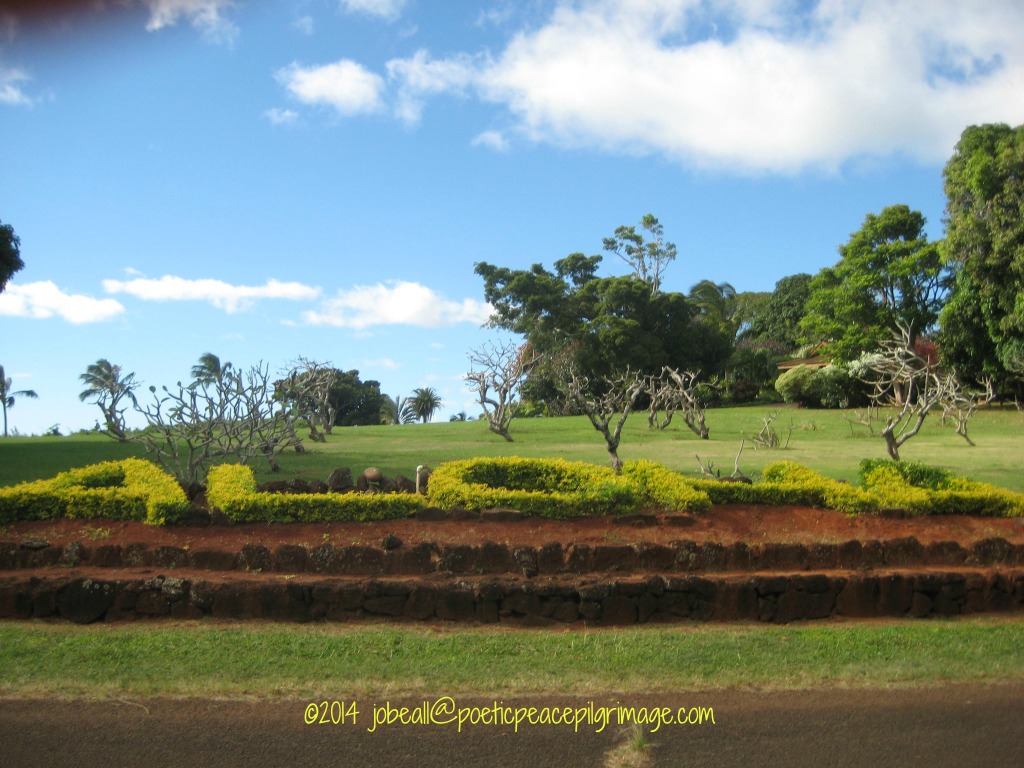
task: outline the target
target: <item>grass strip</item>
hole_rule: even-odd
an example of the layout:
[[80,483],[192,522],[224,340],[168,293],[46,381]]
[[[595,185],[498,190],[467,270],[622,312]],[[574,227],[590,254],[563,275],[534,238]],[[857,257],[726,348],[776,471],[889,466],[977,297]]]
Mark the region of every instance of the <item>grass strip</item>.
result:
[[969,619],[787,625],[687,626],[565,631],[368,626],[232,624],[210,622],[80,626],[52,623],[0,622],[0,696],[94,698],[113,696],[234,697],[339,697],[370,694],[501,695],[548,693],[583,694],[736,688],[795,689],[822,687],[876,687],[999,682],[1024,679],[1024,620],[987,617]]

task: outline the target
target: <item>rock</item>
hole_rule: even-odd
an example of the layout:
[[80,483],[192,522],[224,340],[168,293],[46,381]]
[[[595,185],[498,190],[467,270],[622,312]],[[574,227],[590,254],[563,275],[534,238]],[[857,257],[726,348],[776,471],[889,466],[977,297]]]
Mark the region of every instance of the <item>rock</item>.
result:
[[61,616],[73,622],[84,624],[93,622],[101,618],[114,603],[115,593],[112,584],[94,581],[90,579],[83,579],[73,581],[61,590],[58,597],[58,607]]
[[354,487],[351,469],[345,467],[334,469],[327,481],[328,491],[336,493],[342,493],[351,491]]
[[398,475],[394,478],[394,482],[397,488],[397,492],[404,493],[415,493],[416,489],[416,486],[414,481],[402,475]]
[[18,545],[22,549],[32,551],[36,551],[44,549],[51,545],[48,541],[40,539],[25,539]]
[[317,494],[323,494],[329,491],[328,485],[323,480],[315,479],[308,482],[308,484],[310,493]]
[[384,477],[382,471],[375,467],[370,467],[365,469],[362,475],[369,484],[381,483]]
[[395,535],[389,533],[383,537],[382,543],[382,547],[386,550],[390,551],[401,547],[403,543],[401,539]]

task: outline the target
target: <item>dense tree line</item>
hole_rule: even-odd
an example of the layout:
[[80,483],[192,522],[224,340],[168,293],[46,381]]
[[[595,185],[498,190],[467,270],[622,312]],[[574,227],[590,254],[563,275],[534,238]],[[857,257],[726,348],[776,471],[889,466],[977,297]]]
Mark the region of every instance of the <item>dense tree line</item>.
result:
[[866,215],[862,227],[838,248],[838,262],[814,275],[800,273],[781,278],[770,293],[737,293],[730,284],[700,281],[686,293],[662,291],[665,271],[677,257],[676,245],[664,240],[662,224],[650,213],[636,227],[620,226],[602,245],[629,266],[631,275],[599,276],[603,256],[574,253],[554,262],[552,270],[539,263],[527,269],[511,269],[481,262],[474,267],[483,280],[486,299],[494,306],[493,326],[522,335],[533,360],[521,390],[524,412],[566,413],[573,409],[560,384],[571,372],[591,382],[601,382],[626,370],[652,376],[664,367],[701,372],[707,382],[717,377],[718,386],[703,393],[706,399],[742,402],[773,396],[780,361],[817,355],[834,363],[820,374],[800,373],[817,404],[847,404],[870,393],[858,378],[869,366],[865,358],[886,346],[895,336],[905,332],[911,350],[929,360],[937,354],[943,367],[969,383],[993,382],[1004,394],[1020,395],[1024,369],[1024,126],[985,125],[966,128],[944,170],[947,233],[944,240],[928,241],[923,214],[899,203]]

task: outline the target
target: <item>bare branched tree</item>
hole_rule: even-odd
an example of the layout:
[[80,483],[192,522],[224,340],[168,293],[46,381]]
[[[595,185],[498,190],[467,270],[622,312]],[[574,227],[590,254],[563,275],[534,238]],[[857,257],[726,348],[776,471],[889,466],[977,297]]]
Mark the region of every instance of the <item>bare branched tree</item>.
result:
[[309,437],[316,442],[325,442],[325,436],[331,434],[336,417],[336,409],[331,401],[331,391],[337,380],[338,372],[330,362],[321,362],[304,357],[300,357],[290,363],[284,378],[275,383],[276,398],[291,407],[294,415],[306,421],[310,430]]
[[474,390],[482,408],[490,430],[510,442],[514,442],[508,431],[510,424],[517,414],[520,406],[519,393],[527,374],[536,361],[536,357],[528,345],[519,346],[510,341],[497,344],[489,343],[469,353],[471,369],[466,376],[467,385]]
[[574,366],[570,365],[560,385],[564,394],[586,414],[594,427],[604,437],[612,466],[617,473],[621,471],[622,463],[617,454],[622,429],[635,404],[645,387],[645,380],[643,376],[628,369],[620,375],[603,379],[595,384],[577,372]]
[[174,388],[150,386],[154,401],[148,405],[136,404],[136,409],[147,421],[149,427],[133,435],[159,463],[176,476],[184,487],[193,488],[203,480],[209,467],[214,461],[232,459],[244,464],[254,457],[266,457],[274,471],[278,470],[277,454],[289,447],[301,452],[303,446],[295,431],[293,417],[275,402],[268,369],[261,364],[244,371],[226,365],[218,377],[205,377],[185,386],[178,382]]
[[[680,411],[687,426],[702,439],[709,439],[709,430],[705,422],[705,410],[697,395],[698,380],[700,372],[687,371],[682,373],[666,365],[659,376],[651,376],[646,379],[646,391],[650,400],[648,420],[649,427],[656,427],[663,430],[669,426],[676,412]],[[664,417],[660,417],[660,412],[664,412]]]
[[956,424],[956,431],[971,447],[976,446],[967,433],[968,423],[978,408],[988,405],[995,396],[994,387],[991,378],[985,378],[982,382],[984,389],[978,392],[963,392],[959,380],[951,375],[947,375],[947,383],[948,395],[943,404],[943,423],[948,419],[954,420]]
[[916,354],[911,345],[912,336],[909,328],[900,326],[898,336],[882,344],[881,351],[867,362],[867,367],[875,376],[868,382],[873,385],[872,401],[876,406],[892,408],[895,412],[886,417],[886,425],[881,434],[885,441],[889,456],[894,460],[899,460],[899,448],[918,434],[929,413],[938,406],[947,414],[957,413],[958,425],[957,432],[973,445],[967,434],[967,421],[977,408],[968,406],[961,392],[961,384],[955,375],[939,371],[931,362]]

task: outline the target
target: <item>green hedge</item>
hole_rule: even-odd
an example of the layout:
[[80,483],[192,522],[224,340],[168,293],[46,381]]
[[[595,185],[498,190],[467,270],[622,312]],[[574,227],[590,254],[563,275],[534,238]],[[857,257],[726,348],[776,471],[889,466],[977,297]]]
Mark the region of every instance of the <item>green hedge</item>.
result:
[[23,483],[0,489],[0,522],[59,518],[108,519],[138,520],[153,524],[162,524],[175,521],[189,511],[188,500],[176,480],[152,462],[136,458],[131,458],[120,461],[107,462],[61,473],[50,479]]
[[431,503],[444,508],[459,507],[476,510],[508,506],[529,515],[560,519],[586,516],[631,513],[641,506],[650,504],[673,510],[703,511],[711,505],[707,496],[688,485],[681,476],[651,462],[627,462],[620,476],[607,467],[558,459],[532,459],[516,457],[500,457],[454,461],[443,464],[431,475],[428,492]]
[[207,501],[236,522],[318,522],[367,521],[404,518],[426,505],[425,498],[417,494],[279,494],[259,492],[252,469],[246,465],[226,464],[211,468],[207,480]]
[[955,476],[947,470],[911,462],[896,462],[889,460],[866,460],[860,466],[861,480],[866,489],[879,500],[880,506],[904,509],[915,515],[963,515],[1017,517],[1024,516],[1024,495],[991,485]]
[[652,461],[646,460],[626,461],[622,468],[622,475],[635,483],[643,503],[669,510],[696,512],[706,512],[711,506],[711,499],[707,493],[697,488],[678,473]]

